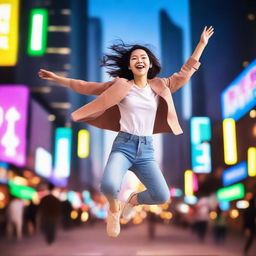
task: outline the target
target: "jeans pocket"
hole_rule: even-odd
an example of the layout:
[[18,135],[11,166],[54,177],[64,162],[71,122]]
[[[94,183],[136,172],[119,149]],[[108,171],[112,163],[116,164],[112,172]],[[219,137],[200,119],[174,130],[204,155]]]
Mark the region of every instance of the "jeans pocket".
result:
[[128,138],[120,137],[116,137],[114,141],[114,144],[124,144],[128,142],[130,140]]

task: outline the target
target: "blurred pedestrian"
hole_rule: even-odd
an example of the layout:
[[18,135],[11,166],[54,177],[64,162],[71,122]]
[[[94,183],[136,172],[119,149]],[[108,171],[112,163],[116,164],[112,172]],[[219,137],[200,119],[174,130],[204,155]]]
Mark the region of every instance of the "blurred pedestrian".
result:
[[72,205],[68,199],[65,199],[65,200],[61,202],[61,209],[62,225],[63,229],[67,230],[71,228],[71,213],[73,209]]
[[148,227],[148,238],[151,240],[155,239],[156,234],[156,230],[157,218],[156,214],[150,211],[147,213]]
[[216,212],[216,217],[214,221],[214,226],[213,230],[214,234],[214,240],[216,244],[223,243],[224,243],[225,239],[226,239],[227,223],[227,213],[221,210],[219,206],[218,205]]
[[14,235],[14,231],[16,232],[16,236],[17,240],[21,240],[22,238],[23,223],[24,205],[23,200],[20,198],[15,197],[11,196],[11,198],[9,204],[7,208],[7,233],[9,238],[10,238]]
[[248,208],[244,210],[243,216],[244,226],[244,230],[246,238],[246,241],[244,247],[244,255],[248,255],[248,253],[253,243],[254,237],[255,239],[256,223],[255,225],[256,217],[256,195],[254,195],[252,199],[250,199]]
[[201,197],[196,205],[196,206],[195,224],[194,225],[195,231],[200,241],[200,242],[204,242],[205,240],[206,235],[208,226],[209,218],[209,208],[207,200],[205,197]]
[[40,228],[48,244],[52,244],[55,241],[57,228],[59,224],[60,220],[61,206],[60,200],[57,198],[52,194],[54,187],[53,183],[49,183],[48,186],[48,194],[43,197],[40,202],[38,211],[39,215]]
[[[84,122],[100,128],[119,132],[114,142],[102,179],[101,190],[109,201],[109,208],[107,222],[107,234],[112,237],[117,237],[120,232],[120,216],[126,219],[130,218],[134,206],[140,204],[162,204],[169,200],[169,188],[159,167],[155,160],[152,135],[156,133],[173,133],[177,135],[182,133],[176,113],[171,94],[183,86],[200,66],[199,59],[209,39],[213,34],[213,27],[205,27],[201,35],[198,45],[192,55],[179,71],[167,78],[155,78],[161,69],[159,61],[150,49],[142,45],[130,45],[120,42],[111,46],[112,54],[106,54],[103,59],[102,66],[108,67],[108,72],[116,80],[104,83],[95,83],[61,77],[51,72],[41,69],[38,74],[40,78],[50,80],[70,88],[79,93],[87,95],[93,94],[101,96],[72,113],[72,120],[80,122]],[[122,205],[118,198],[124,176],[128,169],[132,170],[146,187],[144,191],[131,194],[126,203]]]
[[31,199],[29,203],[29,204],[25,209],[24,214],[24,218],[27,231],[30,234],[28,235],[32,235],[36,230],[36,219],[38,207]]

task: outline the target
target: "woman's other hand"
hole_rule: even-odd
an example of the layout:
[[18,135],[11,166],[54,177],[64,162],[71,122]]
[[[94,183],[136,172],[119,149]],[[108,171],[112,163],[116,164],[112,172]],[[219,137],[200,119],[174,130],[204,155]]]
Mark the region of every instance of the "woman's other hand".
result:
[[45,69],[40,69],[40,71],[38,73],[38,77],[42,79],[44,79],[52,81],[56,81],[56,80],[58,77],[56,74],[50,71],[44,70]]

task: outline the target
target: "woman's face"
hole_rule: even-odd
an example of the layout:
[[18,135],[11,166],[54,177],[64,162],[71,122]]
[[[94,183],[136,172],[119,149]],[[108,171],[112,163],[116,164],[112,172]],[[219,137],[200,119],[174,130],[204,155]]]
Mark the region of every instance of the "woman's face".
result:
[[131,54],[130,59],[130,63],[128,68],[133,72],[133,75],[138,77],[147,76],[148,71],[152,66],[152,64],[150,64],[150,61],[146,51],[145,51],[141,49],[135,49]]

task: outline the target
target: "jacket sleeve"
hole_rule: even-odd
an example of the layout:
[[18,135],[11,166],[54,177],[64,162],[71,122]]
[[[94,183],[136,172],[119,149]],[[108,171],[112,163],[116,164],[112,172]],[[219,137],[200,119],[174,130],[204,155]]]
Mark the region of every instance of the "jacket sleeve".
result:
[[89,82],[81,80],[74,79],[70,79],[69,88],[76,92],[80,94],[89,95],[99,95],[111,86],[115,81],[115,80],[107,82],[100,82],[102,83],[94,82]]
[[182,66],[180,71],[179,72],[175,72],[173,75],[166,79],[167,85],[172,93],[173,93],[179,89],[188,82],[191,77],[195,71],[197,71],[201,63],[192,57],[190,57],[183,66]]

